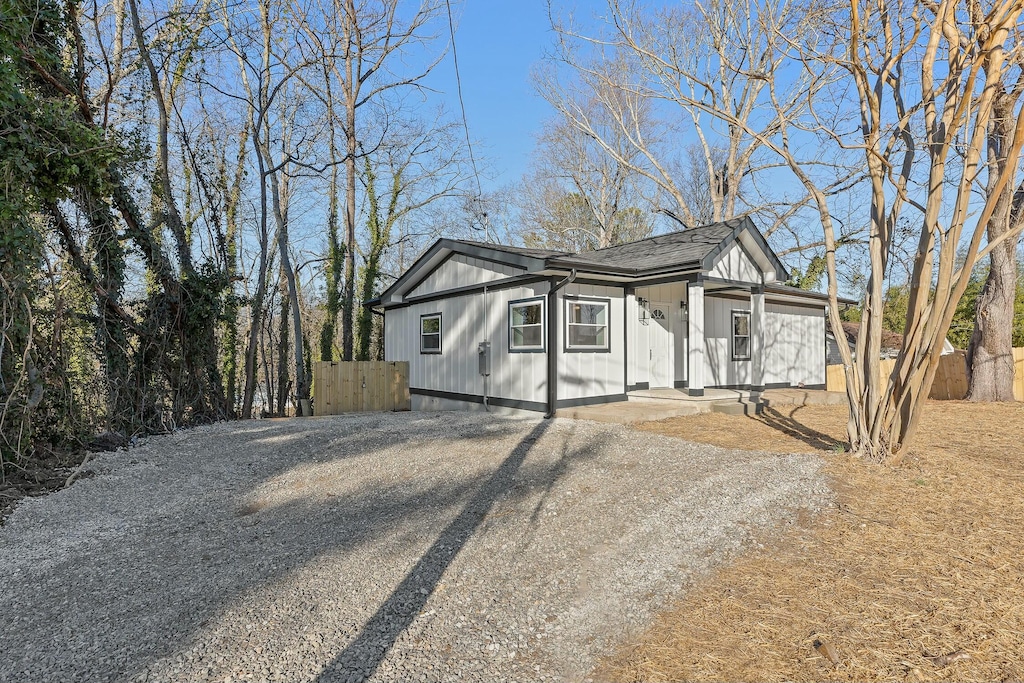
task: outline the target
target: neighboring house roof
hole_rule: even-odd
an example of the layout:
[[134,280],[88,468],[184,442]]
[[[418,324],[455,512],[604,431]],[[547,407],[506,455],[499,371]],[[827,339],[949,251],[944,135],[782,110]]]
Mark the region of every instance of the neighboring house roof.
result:
[[[903,343],[903,335],[883,328],[881,332],[881,348],[884,350],[895,350],[900,348]],[[855,345],[860,331],[861,326],[859,322],[848,322],[842,322],[843,331],[846,338],[851,347]]]
[[396,301],[412,290],[454,253],[487,260],[522,270],[522,275],[574,269],[578,272],[633,279],[711,270],[718,256],[737,244],[766,276],[773,293],[820,300],[824,296],[778,284],[788,277],[787,270],[749,218],[743,217],[596,250],[578,253],[510,246],[466,240],[440,239],[424,252],[409,269],[378,297],[364,304],[374,306]]
[[[898,352],[902,348],[904,335],[883,328],[881,332],[881,351],[883,355],[892,355]],[[842,323],[844,335],[851,350],[855,347],[860,331],[861,326],[859,322],[852,322],[848,321]],[[953,352],[954,348],[947,338],[943,344],[942,356]],[[833,332],[830,323],[827,330],[830,335]]]

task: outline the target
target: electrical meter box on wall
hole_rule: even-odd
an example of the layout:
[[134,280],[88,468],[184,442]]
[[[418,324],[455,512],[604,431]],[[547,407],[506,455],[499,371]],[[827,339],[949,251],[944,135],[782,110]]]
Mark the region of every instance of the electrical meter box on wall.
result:
[[485,377],[491,375],[491,364],[490,341],[479,342],[478,349],[479,374]]

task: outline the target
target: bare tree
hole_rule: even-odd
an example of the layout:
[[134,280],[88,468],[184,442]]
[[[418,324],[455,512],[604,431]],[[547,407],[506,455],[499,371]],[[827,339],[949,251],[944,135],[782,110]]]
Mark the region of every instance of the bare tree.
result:
[[[462,184],[466,179],[461,133],[457,125],[443,122],[443,112],[431,121],[403,120],[379,107],[378,120],[385,123],[375,150],[362,152],[364,168],[361,180],[367,205],[365,242],[360,248],[363,264],[360,274],[360,298],[365,301],[374,297],[382,278],[381,267],[387,250],[394,247],[396,227],[427,207],[458,196]],[[359,360],[371,360],[372,311],[361,307],[356,317],[356,355]]]
[[[969,385],[968,398],[975,401],[1013,401],[1014,363],[1012,348],[1013,325],[1018,281],[1017,252],[1019,237],[1006,239],[990,252],[987,279],[976,303],[974,328],[967,351]],[[988,159],[987,192],[991,193],[1002,184],[1002,190],[987,226],[987,238],[990,243],[999,240],[1007,233],[1020,232],[1024,218],[1024,183],[1018,183],[1019,166],[1011,164],[1005,153],[1012,148],[1018,105],[1024,92],[1024,74],[1021,69],[1021,55],[1019,51],[1013,56],[1017,73],[1014,85],[998,83],[988,135]],[[1005,175],[1011,176],[1009,182],[1002,181]]]
[[[995,167],[985,165],[983,154],[1007,72],[1006,54],[1020,49],[1010,41],[1024,7],[1022,0],[996,1],[984,7],[978,3],[949,0],[923,6],[902,3],[852,4],[848,57],[839,63],[855,82],[861,106],[861,135],[872,191],[869,253],[871,264],[855,364],[847,372],[851,403],[850,436],[854,452],[878,461],[893,459],[915,431],[938,366],[943,342],[977,260],[1016,235],[1011,230],[982,246],[986,227],[1002,200],[1011,174],[1002,174],[988,188],[976,219],[972,221],[971,205],[984,171],[998,173]],[[891,377],[879,378],[878,366],[884,298],[883,281],[896,224],[907,205],[921,211],[918,249],[913,269],[903,345]],[[1024,138],[1024,121],[1018,115],[1009,144],[999,156],[1009,168],[1016,168]],[[927,179],[923,187],[911,189],[916,154],[923,147]],[[920,69],[919,83],[911,83],[903,68],[916,62]],[[915,135],[914,116],[920,116],[923,128]]]
[[[621,242],[647,237],[654,226],[645,218],[654,197],[643,197],[642,186],[650,183],[634,169],[641,163],[641,153],[621,131],[617,122],[624,113],[637,118],[631,125],[645,129],[651,128],[649,106],[639,99],[633,107],[619,104],[612,111],[606,103],[630,96],[625,91],[599,94],[592,93],[585,103],[579,103],[579,110],[586,111],[588,124],[600,134],[601,140],[576,125],[562,113],[544,126],[533,154],[533,168],[520,187],[520,203],[525,221],[526,241],[575,251],[605,247]],[[549,80],[538,75],[536,79],[543,94],[557,106],[563,101]],[[614,153],[607,152],[605,146],[613,147]]]
[[[656,209],[683,227],[748,214],[759,216],[769,237],[811,201],[809,193],[790,198],[778,192],[777,174],[787,166],[771,153],[765,141],[777,137],[782,127],[800,117],[817,93],[831,85],[831,72],[808,73],[794,66],[789,56],[790,41],[799,42],[815,30],[813,15],[791,0],[765,2],[713,0],[686,8],[676,7],[653,11],[638,0],[608,0],[605,33],[593,35],[552,16],[559,41],[555,61],[569,67],[571,78],[564,82],[549,77],[544,95],[570,123],[601,144],[607,153],[660,189],[662,195]],[[591,98],[596,96],[615,122],[611,129],[629,143],[634,153],[630,156],[593,120]],[[641,113],[654,102],[677,117],[674,121],[657,121]],[[760,197],[750,179],[776,176],[771,195]],[[698,141],[682,151],[671,143],[690,132]]]
[[[245,355],[242,418],[250,418],[258,381],[256,374],[260,337],[269,281],[272,242],[276,244],[282,279],[286,285],[294,338],[301,339],[302,324],[297,285],[289,251],[289,209],[291,194],[292,168],[306,165],[292,138],[298,96],[294,86],[303,70],[311,68],[313,61],[300,55],[280,54],[275,48],[288,25],[278,6],[268,0],[258,0],[254,20],[247,24],[242,22],[244,14],[226,4],[221,7],[221,18],[229,49],[237,61],[241,93],[234,95],[246,108],[259,181],[259,202],[258,249],[255,290],[249,305],[249,332]],[[309,379],[305,375],[304,349],[300,342],[294,345],[295,392],[300,401],[309,398]],[[270,228],[271,219],[274,224],[273,233]]]
[[338,111],[331,114],[332,131],[339,133],[343,141],[345,238],[344,243],[344,282],[341,305],[342,329],[342,359],[354,359],[354,340],[358,196],[360,142],[365,147],[371,147],[363,136],[364,125],[360,115],[367,107],[402,89],[415,88],[441,59],[430,61],[412,75],[400,74],[394,71],[403,56],[432,41],[430,28],[447,6],[439,0],[426,0],[408,14],[399,0],[326,0],[317,11],[322,22],[304,22],[308,40],[330,69],[329,77],[333,79],[331,104],[338,104]]
[[[853,453],[877,462],[896,460],[918,426],[923,405],[934,379],[946,334],[977,261],[1017,235],[1011,230],[982,246],[985,230],[1011,177],[1005,173],[982,193],[985,197],[972,216],[972,198],[976,197],[987,171],[983,154],[995,113],[996,97],[1007,77],[1006,56],[1020,49],[1011,39],[1024,5],[1020,0],[982,5],[954,0],[924,4],[911,1],[853,0],[844,12],[818,18],[834,27],[818,44],[794,44],[794,55],[809,71],[833,64],[843,72],[857,95],[859,121],[856,136],[825,124],[825,118],[815,115],[818,131],[827,131],[837,145],[864,153],[870,194],[868,229],[869,267],[855,356],[841,344],[850,408],[848,434]],[[879,365],[887,279],[901,224],[907,222],[906,209],[917,211],[917,251],[913,262],[902,346],[892,375],[882,378]],[[826,196],[794,152],[790,128],[784,126],[777,140],[765,141],[787,164],[812,196],[822,224],[829,280],[830,320],[834,329],[840,329],[835,221]],[[1009,168],[1016,168],[1024,140],[1024,121],[1017,114],[1011,139],[1000,155]]]

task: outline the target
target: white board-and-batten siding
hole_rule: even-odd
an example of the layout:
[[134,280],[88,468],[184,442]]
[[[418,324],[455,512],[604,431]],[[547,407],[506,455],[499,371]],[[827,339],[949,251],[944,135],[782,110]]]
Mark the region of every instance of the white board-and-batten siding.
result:
[[[559,291],[557,299],[559,307],[557,318],[558,367],[557,396],[559,401],[623,395],[625,390],[625,331],[622,327],[625,307],[624,289],[620,287],[571,283]],[[609,351],[593,351],[589,350],[571,351],[566,348],[566,329],[567,301],[605,300],[609,302],[608,319],[608,331]]]
[[766,300],[765,307],[764,344],[765,350],[765,381],[767,385],[825,385],[825,307],[794,306]]
[[[764,322],[764,381],[766,385],[819,385],[825,382],[824,308],[788,305],[766,300]],[[705,350],[707,386],[744,386],[752,383],[751,361],[732,361],[732,311],[750,311],[750,299],[715,297],[708,294],[705,298]]]
[[525,271],[522,268],[471,257],[461,254],[454,254],[448,258],[405,296],[412,297],[431,294],[461,287],[476,285],[521,274]]
[[726,386],[749,385],[752,380],[750,360],[738,361],[732,360],[732,314],[734,310],[750,312],[750,299],[716,297],[706,293],[704,301],[705,307],[705,386]]
[[[387,310],[385,314],[385,360],[410,360],[410,388],[479,396],[484,395],[484,378],[479,374],[478,344],[483,341],[491,342],[491,371],[486,392],[488,396],[520,401],[542,403],[546,401],[547,362],[544,352],[509,352],[509,332],[508,305],[510,301],[545,297],[550,284],[540,283],[494,291],[469,293]],[[441,313],[441,353],[420,353],[420,316]]]
[[708,273],[708,277],[715,279],[747,283],[762,283],[763,274],[760,268],[753,262],[739,243],[734,243],[719,255],[713,267]]

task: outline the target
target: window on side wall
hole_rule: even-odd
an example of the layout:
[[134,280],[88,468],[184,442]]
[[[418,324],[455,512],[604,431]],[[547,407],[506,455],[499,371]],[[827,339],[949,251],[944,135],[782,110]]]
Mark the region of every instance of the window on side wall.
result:
[[523,352],[532,351],[544,351],[544,302],[542,298],[509,302],[509,351]]
[[434,313],[420,316],[420,350],[421,354],[440,354],[442,350],[441,340],[442,330],[442,317],[440,313]]
[[732,313],[732,361],[739,361],[750,360],[751,356],[750,323],[750,312],[734,310]]
[[609,327],[608,323],[610,302],[606,300],[590,300],[566,299],[566,346],[567,350],[592,351],[609,351]]

